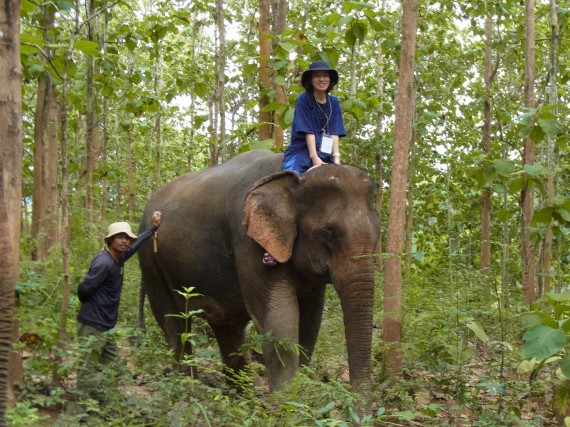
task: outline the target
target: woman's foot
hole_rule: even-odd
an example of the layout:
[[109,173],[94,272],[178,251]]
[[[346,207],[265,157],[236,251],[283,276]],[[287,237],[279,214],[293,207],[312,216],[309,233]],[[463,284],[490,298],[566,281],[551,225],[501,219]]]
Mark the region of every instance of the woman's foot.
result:
[[273,257],[272,255],[266,252],[263,257],[262,260],[263,264],[270,266],[274,266],[278,263],[277,262]]

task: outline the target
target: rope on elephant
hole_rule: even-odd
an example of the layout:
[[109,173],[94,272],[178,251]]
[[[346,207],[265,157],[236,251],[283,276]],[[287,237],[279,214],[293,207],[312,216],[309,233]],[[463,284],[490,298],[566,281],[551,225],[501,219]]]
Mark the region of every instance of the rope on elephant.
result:
[[153,242],[153,248],[155,255],[158,251],[158,247],[157,243],[158,237],[158,233],[156,230],[153,234],[152,238]]

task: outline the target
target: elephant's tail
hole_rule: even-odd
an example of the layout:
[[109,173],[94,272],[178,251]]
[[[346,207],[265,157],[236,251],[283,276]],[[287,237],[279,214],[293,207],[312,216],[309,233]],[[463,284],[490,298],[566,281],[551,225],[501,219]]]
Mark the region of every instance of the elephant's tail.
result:
[[141,279],[139,293],[139,299],[138,316],[137,329],[143,333],[146,333],[145,314],[144,306],[146,294],[145,289],[144,280]]

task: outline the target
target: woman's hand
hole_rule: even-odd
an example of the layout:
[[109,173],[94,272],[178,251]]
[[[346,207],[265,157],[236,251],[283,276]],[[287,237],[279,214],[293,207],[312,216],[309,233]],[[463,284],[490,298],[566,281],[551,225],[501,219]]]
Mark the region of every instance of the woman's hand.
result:
[[317,156],[313,156],[315,157],[311,157],[311,160],[313,164],[312,168],[320,166],[325,163]]

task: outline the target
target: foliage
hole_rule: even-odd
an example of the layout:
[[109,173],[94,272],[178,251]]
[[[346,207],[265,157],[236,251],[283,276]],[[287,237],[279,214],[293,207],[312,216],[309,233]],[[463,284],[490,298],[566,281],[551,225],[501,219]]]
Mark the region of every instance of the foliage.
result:
[[570,380],[570,357],[566,350],[570,334],[570,290],[562,293],[550,293],[545,295],[534,304],[533,310],[528,313],[523,313],[523,322],[526,328],[523,338],[525,342],[521,349],[525,361],[521,364],[521,368],[528,372],[532,372],[531,379],[534,379],[545,365],[550,365],[557,368],[557,376],[563,380]]
[[[261,367],[257,362],[239,379],[243,392],[225,384],[211,331],[202,319],[193,319],[193,333],[182,338],[196,346],[195,358],[183,362],[198,366],[204,377],[190,379],[170,369],[171,355],[156,324],[150,320],[145,335],[136,330],[139,272],[135,262],[126,265],[119,333],[131,372],[118,379],[122,388],[113,408],[89,407],[94,414],[122,425],[182,425],[190,418],[212,425],[343,425],[353,422],[395,424],[413,412],[415,422],[428,426],[468,420],[474,425],[548,425],[548,399],[565,402],[564,385],[570,371],[567,353],[567,294],[547,293],[527,314],[520,302],[519,197],[521,189],[530,182],[538,188],[531,233],[540,252],[550,225],[554,240],[551,268],[539,275],[550,278],[556,293],[567,289],[569,264],[568,139],[569,128],[568,5],[559,1],[558,12],[560,37],[556,58],[556,100],[550,99],[550,4],[540,0],[536,6],[537,107],[523,108],[524,60],[522,54],[524,4],[516,1],[443,1],[420,1],[416,75],[416,111],[409,177],[410,252],[403,295],[403,349],[406,368],[403,382],[390,382],[382,368],[381,312],[378,307],[374,342],[374,409],[365,413],[346,389],[346,359],[340,305],[334,294],[328,292],[323,326],[310,370],[302,370],[292,389],[267,397]],[[12,425],[37,424],[45,407],[58,412],[70,396],[78,350],[74,347],[75,317],[79,304],[73,288],[67,325],[67,350],[61,356],[62,385],[52,384],[62,283],[61,247],[56,245],[45,262],[30,261],[35,242],[31,235],[32,188],[34,184],[34,121],[39,79],[48,72],[61,98],[62,72],[67,64],[70,81],[66,115],[68,121],[71,229],[71,281],[76,286],[101,242],[104,224],[130,216],[135,223],[149,194],[162,183],[189,171],[206,168],[213,153],[213,135],[219,131],[211,106],[215,99],[217,43],[213,2],[96,2],[98,39],[88,40],[85,2],[41,3],[23,0],[21,18],[21,57],[23,77],[24,163],[22,264],[17,313],[22,332],[39,336],[40,342],[16,344],[26,358],[18,405],[10,411]],[[290,125],[301,72],[314,59],[325,59],[339,70],[341,79],[334,93],[341,100],[348,136],[341,143],[342,161],[383,175],[383,197],[389,201],[394,108],[398,77],[400,15],[397,2],[288,2],[287,30],[272,37],[271,77],[285,89],[286,105],[280,105],[270,89],[268,110],[278,112],[277,124],[286,129]],[[273,140],[258,141],[259,58],[257,49],[256,2],[225,1],[227,65],[224,80],[227,133],[218,148],[218,161],[224,161],[238,152],[256,148],[271,149]],[[95,107],[100,138],[93,180],[95,211],[85,210],[87,59],[94,59]],[[483,189],[491,190],[491,276],[482,278],[478,271],[480,240],[480,194]],[[483,86],[484,19],[494,19],[492,39],[494,78],[489,95]],[[482,99],[491,94],[493,107],[491,152],[481,150]],[[536,145],[536,165],[522,165],[521,140],[529,135]],[[554,198],[547,200],[547,181],[556,173]],[[55,26],[47,26],[43,20],[46,10],[54,13]],[[250,348],[272,337],[251,335]],[[382,285],[379,280],[376,307],[382,306]],[[133,335],[142,338],[139,348],[128,344]],[[518,368],[532,375],[531,386]],[[548,158],[551,143],[557,163]],[[129,189],[129,172],[133,172],[134,188]],[[132,164],[128,164],[128,145],[132,151]]]

